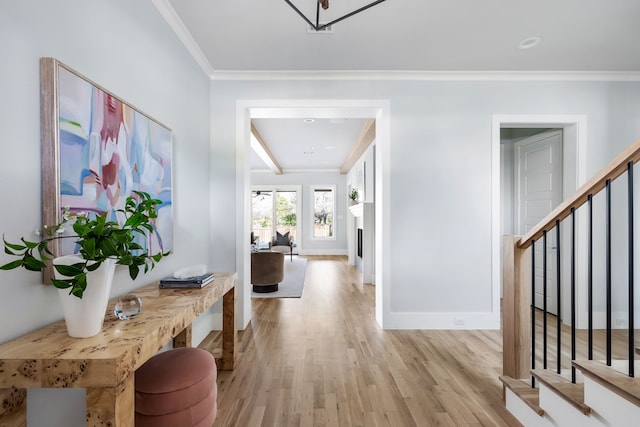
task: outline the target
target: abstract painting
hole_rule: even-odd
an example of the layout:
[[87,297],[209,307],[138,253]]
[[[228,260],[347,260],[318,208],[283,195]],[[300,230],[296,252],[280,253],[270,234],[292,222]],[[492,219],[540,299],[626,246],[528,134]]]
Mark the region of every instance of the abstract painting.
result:
[[[53,58],[41,58],[41,129],[43,172],[43,223],[49,225],[58,223],[65,207],[74,215],[81,212],[88,215],[108,213],[109,219],[119,221],[116,210],[124,208],[125,199],[135,191],[143,191],[162,201],[154,225],[154,231],[146,242],[139,242],[153,253],[170,251],[173,246],[172,171],[172,137],[171,130],[60,62]],[[75,252],[73,239],[62,239],[71,243],[53,248],[56,256]]]

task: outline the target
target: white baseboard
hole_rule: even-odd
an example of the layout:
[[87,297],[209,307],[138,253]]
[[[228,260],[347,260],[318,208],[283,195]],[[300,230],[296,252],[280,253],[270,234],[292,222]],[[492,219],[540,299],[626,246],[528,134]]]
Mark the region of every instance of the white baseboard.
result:
[[436,330],[471,330],[486,329],[495,330],[500,329],[500,314],[488,312],[484,313],[468,312],[444,313],[419,313],[391,312],[384,315],[383,322],[384,329],[423,329],[427,330],[431,329]]
[[307,256],[308,255],[347,255],[347,250],[345,249],[306,249],[302,250],[299,250],[299,255]]
[[[612,329],[627,329],[628,325],[628,313],[626,312],[612,311]],[[594,311],[593,316],[593,329],[606,329],[606,312],[598,311]],[[588,319],[586,313],[583,313],[576,326],[577,329],[588,329]],[[635,321],[635,328],[640,328],[640,311],[635,311],[634,317]],[[565,317],[563,319],[564,323],[570,324],[570,320]]]

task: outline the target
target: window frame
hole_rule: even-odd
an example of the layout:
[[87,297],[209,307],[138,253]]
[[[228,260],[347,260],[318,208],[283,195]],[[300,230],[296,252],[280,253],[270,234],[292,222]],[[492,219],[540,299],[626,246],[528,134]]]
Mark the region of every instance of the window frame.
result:
[[[302,185],[251,185],[250,190],[250,198],[252,198],[255,191],[267,191],[272,192],[272,235],[276,236],[277,221],[276,212],[276,196],[277,192],[296,192],[297,203],[296,204],[296,246],[299,250],[302,245],[302,202]],[[253,211],[251,210],[250,230],[253,230],[252,224],[253,220]]]
[[[337,185],[312,185],[310,188],[310,225],[311,230],[310,237],[313,240],[320,241],[337,240],[336,234],[337,230]],[[333,196],[332,207],[332,236],[315,236],[315,193],[319,190],[330,190]]]

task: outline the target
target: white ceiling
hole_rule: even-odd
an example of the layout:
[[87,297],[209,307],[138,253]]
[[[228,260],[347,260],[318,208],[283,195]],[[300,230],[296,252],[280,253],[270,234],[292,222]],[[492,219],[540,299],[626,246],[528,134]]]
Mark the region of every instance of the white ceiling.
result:
[[[388,0],[336,24],[334,34],[308,33],[306,24],[284,0],[154,0],[157,2],[168,1],[215,71],[242,70],[360,70],[467,71],[507,70],[588,71],[640,71],[640,0]],[[330,0],[330,8],[320,16],[329,20],[367,4],[371,0]],[[315,21],[315,0],[291,0],[308,17]],[[541,37],[541,44],[529,50],[518,49],[518,43],[532,36]]]
[[[604,73],[622,78],[626,75],[640,73],[640,0],[388,0],[334,25],[334,33],[310,33],[304,20],[283,0],[152,0],[210,78],[265,72],[295,74],[331,72],[354,73],[387,73],[392,72],[433,73],[441,75],[496,72],[503,73]],[[301,127],[300,120],[261,119],[254,122],[284,169],[338,169],[353,142],[345,141],[358,133],[350,120],[343,135],[337,136],[339,127],[320,121],[313,128],[317,133],[307,134],[313,127]],[[331,0],[328,11],[321,11],[321,20],[329,21],[368,4],[373,0]],[[315,21],[316,0],[291,0],[310,20]],[[518,44],[530,37],[540,37],[540,43],[529,49],[519,49]],[[315,147],[315,157],[300,155],[300,148]],[[265,169],[256,155],[251,163],[254,169]],[[325,149],[328,144],[337,149]],[[319,133],[322,128],[330,133]]]
[[[267,144],[274,157],[277,159],[285,173],[310,169],[335,171],[340,169],[351,148],[357,139],[367,119],[316,119],[310,124],[299,118],[277,118],[275,119],[252,119],[252,123]],[[265,165],[255,154],[251,159],[251,170],[267,169]]]

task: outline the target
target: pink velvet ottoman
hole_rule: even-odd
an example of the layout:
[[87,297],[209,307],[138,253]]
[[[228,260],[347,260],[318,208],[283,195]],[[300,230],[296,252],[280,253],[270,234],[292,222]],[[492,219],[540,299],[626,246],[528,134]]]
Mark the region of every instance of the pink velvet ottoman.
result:
[[155,355],[139,368],[135,374],[135,427],[211,427],[217,414],[217,372],[214,358],[209,352],[198,348],[177,348]]

